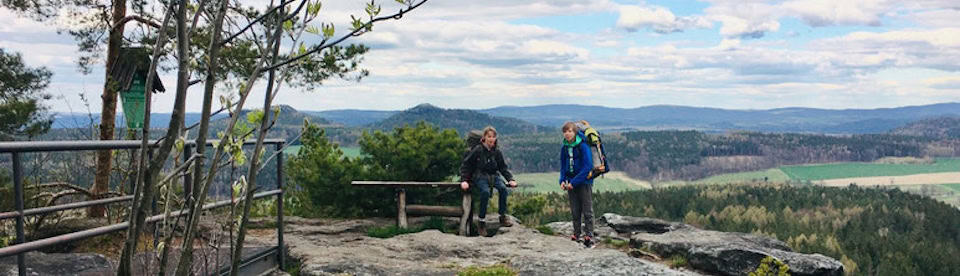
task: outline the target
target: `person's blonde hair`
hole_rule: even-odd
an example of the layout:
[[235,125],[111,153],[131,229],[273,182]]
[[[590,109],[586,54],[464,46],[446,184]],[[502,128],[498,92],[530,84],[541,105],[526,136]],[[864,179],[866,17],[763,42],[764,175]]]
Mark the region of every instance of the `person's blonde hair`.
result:
[[569,129],[574,131],[573,132],[575,133],[579,131],[579,128],[576,123],[572,122],[573,121],[568,121],[563,124],[561,131],[564,132]]
[[481,137],[481,142],[483,142],[488,132],[492,132],[494,137],[498,136],[497,130],[492,126],[486,126],[483,130],[483,134]]

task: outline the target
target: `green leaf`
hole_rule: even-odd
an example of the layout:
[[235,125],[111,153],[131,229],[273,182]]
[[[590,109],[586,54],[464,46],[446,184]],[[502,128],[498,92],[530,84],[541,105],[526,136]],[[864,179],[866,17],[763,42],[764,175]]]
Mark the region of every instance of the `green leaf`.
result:
[[374,17],[376,16],[380,13],[381,9],[379,5],[375,5],[374,0],[370,0],[372,1],[366,5],[368,6],[364,9],[370,17]]
[[283,29],[287,31],[291,31],[293,28],[293,22],[292,20],[288,20],[283,23]]
[[352,30],[358,30],[362,28],[364,24],[363,23],[360,19],[355,17],[352,15],[351,14],[352,26]]
[[175,147],[178,152],[182,152],[185,144],[184,137],[183,139],[182,137],[178,139],[175,144]]
[[312,34],[317,35],[321,35],[321,33],[322,31],[318,28],[314,26],[308,26],[305,31]]
[[300,44],[299,50],[299,54],[302,55],[306,53],[307,51],[305,44],[302,41]]
[[333,23],[328,24],[330,25],[322,24],[323,34],[324,38],[327,39],[328,39],[334,36],[335,32],[335,27]]
[[395,1],[401,4],[405,4],[405,1],[403,0],[397,0]]
[[310,4],[310,6],[308,8],[308,14],[315,17],[319,12],[322,6],[322,3],[319,1],[314,2],[316,3]]

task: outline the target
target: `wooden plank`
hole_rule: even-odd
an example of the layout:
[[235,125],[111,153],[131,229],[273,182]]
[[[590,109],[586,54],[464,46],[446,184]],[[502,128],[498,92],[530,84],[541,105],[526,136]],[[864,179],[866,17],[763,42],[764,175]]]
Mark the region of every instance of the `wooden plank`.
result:
[[406,203],[405,190],[401,188],[397,190],[397,199],[398,209],[397,224],[399,228],[404,229],[408,228],[407,218],[406,211]]
[[460,182],[426,182],[404,181],[352,181],[351,185],[355,186],[364,187],[396,187],[400,188],[429,187],[459,187]]
[[462,217],[462,208],[459,206],[443,206],[421,205],[412,205],[407,205],[406,210],[407,214],[411,216],[433,216],[456,217]]
[[459,235],[464,236],[468,236],[469,228],[470,225],[469,220],[471,212],[472,202],[472,197],[470,191],[463,192],[462,207],[461,205],[462,215],[460,221]]

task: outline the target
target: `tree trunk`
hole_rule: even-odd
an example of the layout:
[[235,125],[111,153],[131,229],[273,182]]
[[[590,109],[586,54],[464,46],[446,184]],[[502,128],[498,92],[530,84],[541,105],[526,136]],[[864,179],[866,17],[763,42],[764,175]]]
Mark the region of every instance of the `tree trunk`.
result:
[[[221,46],[222,32],[222,23],[226,14],[229,2],[226,0],[220,0],[221,4],[215,20],[212,32],[213,36],[210,42],[208,50],[208,68],[205,79],[204,93],[201,122],[200,122],[198,135],[196,140],[195,153],[200,156],[204,156],[209,129],[214,88],[216,84],[216,73],[219,69],[219,54]],[[192,265],[193,255],[193,247],[190,242],[193,237],[193,227],[188,219],[187,232],[185,235],[184,244],[178,264],[177,271],[189,272]],[[204,165],[203,158],[200,158],[194,161],[194,168],[191,175],[187,176],[194,178],[190,183],[198,184],[202,183],[203,179],[202,173]],[[185,206],[194,206],[194,201],[199,198],[204,198],[198,195],[206,192],[206,189],[198,189],[194,186],[183,190],[192,192],[185,195]],[[165,260],[160,264],[165,266]],[[164,260],[166,257],[166,253],[164,253]],[[208,176],[212,179],[213,175]]]
[[137,190],[143,195],[133,202],[130,217],[130,226],[127,233],[127,239],[124,246],[116,275],[132,275],[132,258],[135,254],[140,235],[145,225],[145,220],[148,215],[147,209],[152,201],[159,174],[169,156],[174,144],[178,139],[185,112],[186,91],[188,87],[189,76],[188,65],[189,60],[188,47],[189,39],[186,35],[186,12],[187,8],[186,1],[181,1],[178,6],[176,17],[177,21],[177,37],[178,77],[174,108],[164,139],[150,163],[149,169],[141,173],[143,181]]
[[[243,205],[241,221],[240,225],[238,229],[238,233],[231,257],[231,267],[230,276],[237,276],[239,272],[239,267],[242,256],[243,246],[245,238],[245,231],[247,227],[251,207],[256,189],[257,178],[260,158],[266,134],[268,133],[272,114],[271,109],[273,89],[276,81],[276,68],[271,68],[268,74],[268,81],[265,96],[263,110],[264,115],[261,120],[256,145],[250,160],[250,169],[248,173],[247,182],[246,194],[243,200]],[[283,22],[282,21],[285,16],[284,7],[280,7],[279,11],[276,15],[277,19],[274,36],[274,45],[270,45],[270,54],[271,60],[270,64],[276,64],[281,40]]]
[[[100,140],[113,140],[114,138],[118,87],[111,78],[109,73],[118,59],[123,37],[124,28],[121,24],[118,28],[110,30],[107,48],[107,55],[105,71],[105,81],[102,97],[102,108],[100,120]],[[91,189],[94,199],[98,199],[109,189],[110,175],[112,163],[112,150],[102,150],[97,152],[96,172],[94,183]],[[115,25],[126,16],[126,0],[113,0],[112,23]],[[104,217],[106,208],[103,206],[94,206],[87,209],[87,217]]]

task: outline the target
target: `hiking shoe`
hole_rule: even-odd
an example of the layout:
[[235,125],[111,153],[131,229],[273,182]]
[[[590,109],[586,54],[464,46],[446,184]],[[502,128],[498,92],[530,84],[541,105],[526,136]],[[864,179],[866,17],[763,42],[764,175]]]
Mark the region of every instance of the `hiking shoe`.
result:
[[576,241],[574,242],[580,243],[581,241],[580,237],[579,237],[576,235],[571,235],[570,237],[571,241]]
[[482,237],[486,237],[487,235],[487,230],[485,221],[482,220],[478,222],[477,231],[478,231],[478,235]]
[[589,236],[585,236],[584,239],[583,243],[586,248],[593,248],[597,245],[591,240],[593,239]]
[[499,221],[502,227],[509,227],[513,226],[513,224],[511,220],[506,216],[504,215],[499,217]]

